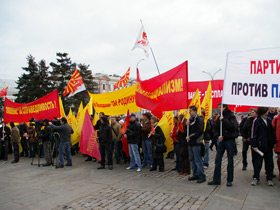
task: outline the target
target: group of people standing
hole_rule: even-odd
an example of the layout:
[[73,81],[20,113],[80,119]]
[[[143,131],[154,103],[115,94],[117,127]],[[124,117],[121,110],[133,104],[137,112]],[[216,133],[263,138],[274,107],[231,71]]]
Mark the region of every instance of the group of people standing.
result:
[[[121,133],[121,126],[124,122],[119,120],[114,116],[110,117],[111,123],[110,126],[108,117],[101,113],[100,114],[99,119],[94,127],[97,131],[97,137],[99,144],[99,150],[101,155],[101,159],[99,169],[105,169],[106,157],[107,159],[108,169],[113,170],[113,151],[118,165],[122,159],[125,162],[130,159],[128,170],[136,168],[139,173],[143,167],[150,167],[150,171],[157,170],[157,166],[160,172],[164,172],[164,166],[163,153],[167,150],[164,150],[165,137],[161,129],[157,124],[159,120],[157,117],[153,116],[148,111],[142,115],[140,123],[133,112],[129,117],[130,121],[124,134]],[[122,150],[122,139],[127,141],[129,153],[129,158]],[[142,149],[142,153],[140,151],[140,146]],[[143,153],[143,159],[141,155]]]
[[[73,133],[73,129],[71,127],[67,122],[66,118],[60,118],[60,126],[53,125],[50,121],[46,119],[42,121],[42,125],[38,126],[35,130],[35,123],[30,122],[28,127],[25,123],[20,123],[19,126],[15,126],[14,122],[10,122],[10,128],[7,123],[3,123],[0,133],[1,133],[0,150],[0,158],[3,154],[5,162],[8,160],[8,154],[13,148],[14,160],[10,163],[15,163],[19,162],[20,156],[34,158],[36,154],[41,155],[41,153],[47,162],[41,165],[46,166],[50,166],[53,162],[52,154],[53,138],[53,131],[57,131],[60,133],[59,156],[60,163],[56,167],[61,169],[64,165],[64,159],[65,153],[67,158],[67,166],[71,166],[72,164],[70,148],[71,150],[71,133]],[[20,145],[22,148],[22,154],[19,153],[19,149]],[[43,144],[40,149],[39,144]],[[42,147],[42,151],[40,152],[37,150],[41,150]],[[9,148],[11,144],[12,148]]]
[[[221,185],[221,169],[223,156],[226,150],[228,159],[227,172],[227,186],[231,188],[234,177],[234,156],[236,148],[236,139],[239,134],[239,127],[243,142],[242,157],[243,155],[243,170],[246,170],[248,165],[247,158],[247,151],[251,146],[252,162],[254,170],[252,185],[255,186],[260,182],[260,173],[263,161],[265,162],[266,179],[269,186],[273,186],[274,173],[273,150],[278,156],[277,163],[279,171],[279,182],[280,180],[280,121],[280,108],[278,112],[273,108],[258,107],[257,109],[251,108],[247,117],[244,118],[238,127],[238,122],[233,112],[224,104],[218,104],[219,112],[215,114],[205,122],[205,114],[202,110],[202,115],[197,114],[197,106],[189,106],[189,112],[190,118],[188,121],[183,114],[174,117],[174,127],[170,133],[174,146],[174,152],[176,155],[176,164],[173,170],[177,170],[180,175],[191,175],[187,180],[202,183],[206,181],[205,169],[209,167],[209,150],[215,145],[217,150],[216,154],[213,180],[207,183],[210,185]],[[144,113],[139,121],[133,113],[129,116],[130,121],[124,133],[121,133],[122,125],[124,121],[112,116],[109,123],[109,118],[100,112],[100,118],[94,127],[97,132],[97,136],[101,158],[99,169],[104,169],[107,162],[109,170],[113,170],[113,152],[115,155],[117,165],[123,160],[125,164],[129,158],[130,161],[129,166],[125,169],[130,170],[136,168],[139,173],[143,167],[150,167],[150,171],[154,171],[158,169],[160,173],[164,171],[164,154],[166,150],[165,142],[166,140],[162,130],[158,125],[159,119],[148,112]],[[28,127],[21,124],[18,129],[12,121],[9,128],[8,124],[4,124],[1,129],[0,156],[4,156],[4,160],[8,160],[9,145],[13,145],[14,157],[13,163],[19,162],[19,145],[21,141],[23,149],[22,155],[28,156],[32,157],[35,153],[36,132],[32,124]],[[57,126],[46,120],[43,121],[45,127],[40,133],[39,137],[43,140],[43,144],[46,162],[43,166],[48,166],[52,164],[51,150],[52,144],[52,132],[57,130],[60,134],[59,157],[60,162],[58,168],[64,167],[64,158],[66,153],[67,162],[66,166],[72,166],[71,151],[71,135],[74,131],[68,123],[65,117],[60,120],[61,125]],[[122,140],[127,140],[129,154],[128,158],[122,148]],[[87,160],[93,160],[89,156]],[[142,147],[142,153],[139,152]],[[2,150],[5,154],[1,154]],[[212,145],[209,145],[211,140]]]
[[274,168],[273,153],[273,149],[277,156],[277,163],[279,171],[279,175],[278,179],[280,182],[280,127],[277,123],[280,115],[280,108],[277,114],[276,108],[258,107],[257,109],[253,108],[250,109],[248,116],[244,118],[241,122],[240,127],[243,143],[242,155],[243,159],[243,170],[246,170],[248,165],[247,158],[247,151],[251,145],[252,164],[254,169],[253,180],[250,185],[256,186],[260,181],[260,172],[262,168],[263,162],[265,163],[265,169],[267,184],[269,186],[274,186],[273,179],[275,176],[273,173]]

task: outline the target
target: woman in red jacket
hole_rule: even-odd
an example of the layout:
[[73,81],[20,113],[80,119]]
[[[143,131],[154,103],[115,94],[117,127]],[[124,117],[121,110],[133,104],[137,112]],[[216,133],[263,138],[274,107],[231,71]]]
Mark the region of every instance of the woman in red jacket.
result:
[[276,137],[277,142],[274,147],[274,151],[277,155],[277,162],[279,173],[278,179],[280,182],[280,108],[277,109],[278,113],[274,118],[272,122],[273,128],[275,129]]

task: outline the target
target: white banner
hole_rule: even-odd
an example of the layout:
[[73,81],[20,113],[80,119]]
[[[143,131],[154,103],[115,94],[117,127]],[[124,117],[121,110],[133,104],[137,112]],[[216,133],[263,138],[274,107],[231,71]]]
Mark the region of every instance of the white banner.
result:
[[269,49],[262,49],[238,52],[232,52],[228,53],[224,82],[223,95],[223,104],[246,105],[272,107],[280,107],[280,101],[280,48],[271,48]]

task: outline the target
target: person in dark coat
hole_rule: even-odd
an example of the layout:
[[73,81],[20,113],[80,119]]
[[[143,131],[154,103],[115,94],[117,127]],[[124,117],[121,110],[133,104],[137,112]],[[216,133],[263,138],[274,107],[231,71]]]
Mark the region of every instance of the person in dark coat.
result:
[[273,149],[276,142],[276,138],[274,129],[271,121],[268,117],[268,107],[258,107],[257,111],[258,117],[254,120],[252,130],[251,139],[251,144],[254,155],[255,155],[254,160],[254,171],[253,180],[251,185],[256,186],[260,179],[259,177],[262,166],[263,161],[265,161],[266,177],[268,187],[269,186],[273,186],[274,184],[272,180],[273,176]]
[[0,158],[4,153],[3,157],[5,162],[6,161],[8,160],[9,145],[10,143],[11,130],[8,126],[7,123],[3,123],[2,125],[0,135],[1,133],[0,150]]
[[190,174],[191,172],[191,166],[189,157],[188,142],[186,141],[187,131],[186,123],[187,123],[186,119],[185,119],[183,114],[182,113],[179,117],[178,137],[179,139],[179,154],[181,158],[182,167],[181,171],[178,171],[179,174],[185,176]]
[[[152,152],[153,162],[153,166],[150,170],[150,171],[154,171],[157,170],[157,166],[159,166],[159,172],[163,172],[164,170],[164,151],[158,151],[157,145],[161,145],[161,148],[163,148],[166,140],[161,128],[157,125],[159,121],[159,120],[157,117],[153,116],[151,118],[151,123],[153,127],[151,133],[150,131],[149,138],[151,139],[152,143]],[[154,133],[153,131],[154,128]]]
[[[218,136],[218,144],[215,162],[215,166],[213,180],[210,182],[208,182],[208,185],[220,185],[221,183],[221,172],[222,160],[225,150],[227,150],[228,165],[227,168],[227,186],[231,188],[234,176],[234,158],[233,160],[235,146],[236,146],[235,142],[235,138],[237,138],[239,134],[237,121],[235,116],[233,112],[229,110],[227,105],[223,103],[223,108],[221,103],[217,105],[220,113],[222,109],[223,110],[222,114],[219,118],[216,123],[216,129],[214,135],[216,139]],[[222,122],[222,135],[220,132],[220,128]]]
[[[254,108],[250,108],[249,112],[249,116],[244,118],[240,124],[240,130],[242,138],[243,144],[242,151],[243,165],[242,170],[246,170],[247,168],[248,163],[247,160],[247,152],[249,148],[250,144],[251,131],[252,129],[253,122],[257,116],[256,109]],[[252,164],[254,161],[254,156],[252,151]]]
[[100,169],[104,169],[105,167],[105,156],[107,153],[108,163],[108,167],[111,171],[113,168],[113,164],[111,148],[110,148],[112,140],[112,130],[110,126],[109,125],[108,120],[106,116],[102,116],[101,119],[101,125],[99,129],[98,137],[99,143],[99,148],[101,155],[101,166],[97,168]]
[[19,128],[21,139],[22,153],[19,155],[23,157],[23,156],[28,157],[28,146],[27,142],[28,142],[26,137],[27,135],[27,131],[28,127],[26,123],[20,123]]
[[[213,121],[212,117],[208,119],[205,126],[204,135],[205,155],[204,153],[203,162],[204,168],[208,168],[209,166],[209,146],[211,139],[213,142]],[[205,118],[205,110],[202,110],[202,116],[204,120]]]
[[124,135],[124,138],[127,138],[128,148],[129,146],[130,163],[129,167],[125,168],[128,170],[132,169],[135,167],[135,163],[136,163],[138,167],[137,172],[141,172],[142,171],[142,167],[141,163],[140,156],[138,149],[138,144],[140,141],[140,134],[141,130],[140,123],[139,124],[136,120],[136,117],[134,113],[133,113],[131,114],[130,115],[130,122]]
[[203,145],[204,125],[204,121],[201,115],[197,114],[197,107],[195,106],[190,106],[189,108],[189,112],[191,117],[190,119],[187,123],[188,126],[189,124],[189,133],[185,138],[188,142],[189,158],[191,163],[193,175],[187,179],[190,181],[195,180],[197,180],[197,183],[202,183],[206,181],[206,177],[203,166],[201,149],[205,146]]

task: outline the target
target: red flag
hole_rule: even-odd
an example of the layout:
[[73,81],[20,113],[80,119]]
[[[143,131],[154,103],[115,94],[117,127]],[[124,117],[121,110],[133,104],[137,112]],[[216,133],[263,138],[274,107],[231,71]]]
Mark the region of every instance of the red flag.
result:
[[125,153],[128,158],[129,156],[129,150],[127,140],[128,139],[123,136],[122,137],[122,142],[123,146],[122,149]]
[[0,97],[3,97],[7,95],[8,86],[4,88],[0,91]]
[[80,145],[80,149],[79,151],[83,154],[85,154],[95,158],[101,161],[101,156],[98,147],[97,142],[95,136],[95,131],[91,121],[90,117],[87,110],[86,113],[82,129],[81,136]]
[[151,111],[154,116],[155,116],[160,120],[163,116],[163,112],[161,111]]
[[152,130],[152,132],[150,133],[155,134],[155,129],[153,125],[152,126],[151,132]]
[[147,80],[141,81],[138,69],[137,70],[137,79],[135,96],[136,100],[136,105],[143,108],[154,111],[169,111],[181,109],[186,109],[188,106],[188,62],[186,61],[178,66],[162,74]]
[[126,73],[122,76],[120,80],[114,85],[114,89],[116,89],[120,87],[125,87],[129,80],[130,72],[130,66]]
[[86,90],[86,88],[83,81],[81,76],[78,70],[76,69],[73,74],[64,92],[63,91],[63,96],[65,96],[69,93],[70,93],[69,97],[75,95],[75,94],[80,92]]
[[184,130],[182,121],[179,125],[179,129],[183,134]]
[[129,109],[127,112],[127,115],[124,123],[122,128],[120,132],[122,133],[120,134],[125,134],[125,133],[127,129],[127,127],[130,121],[129,116]]

